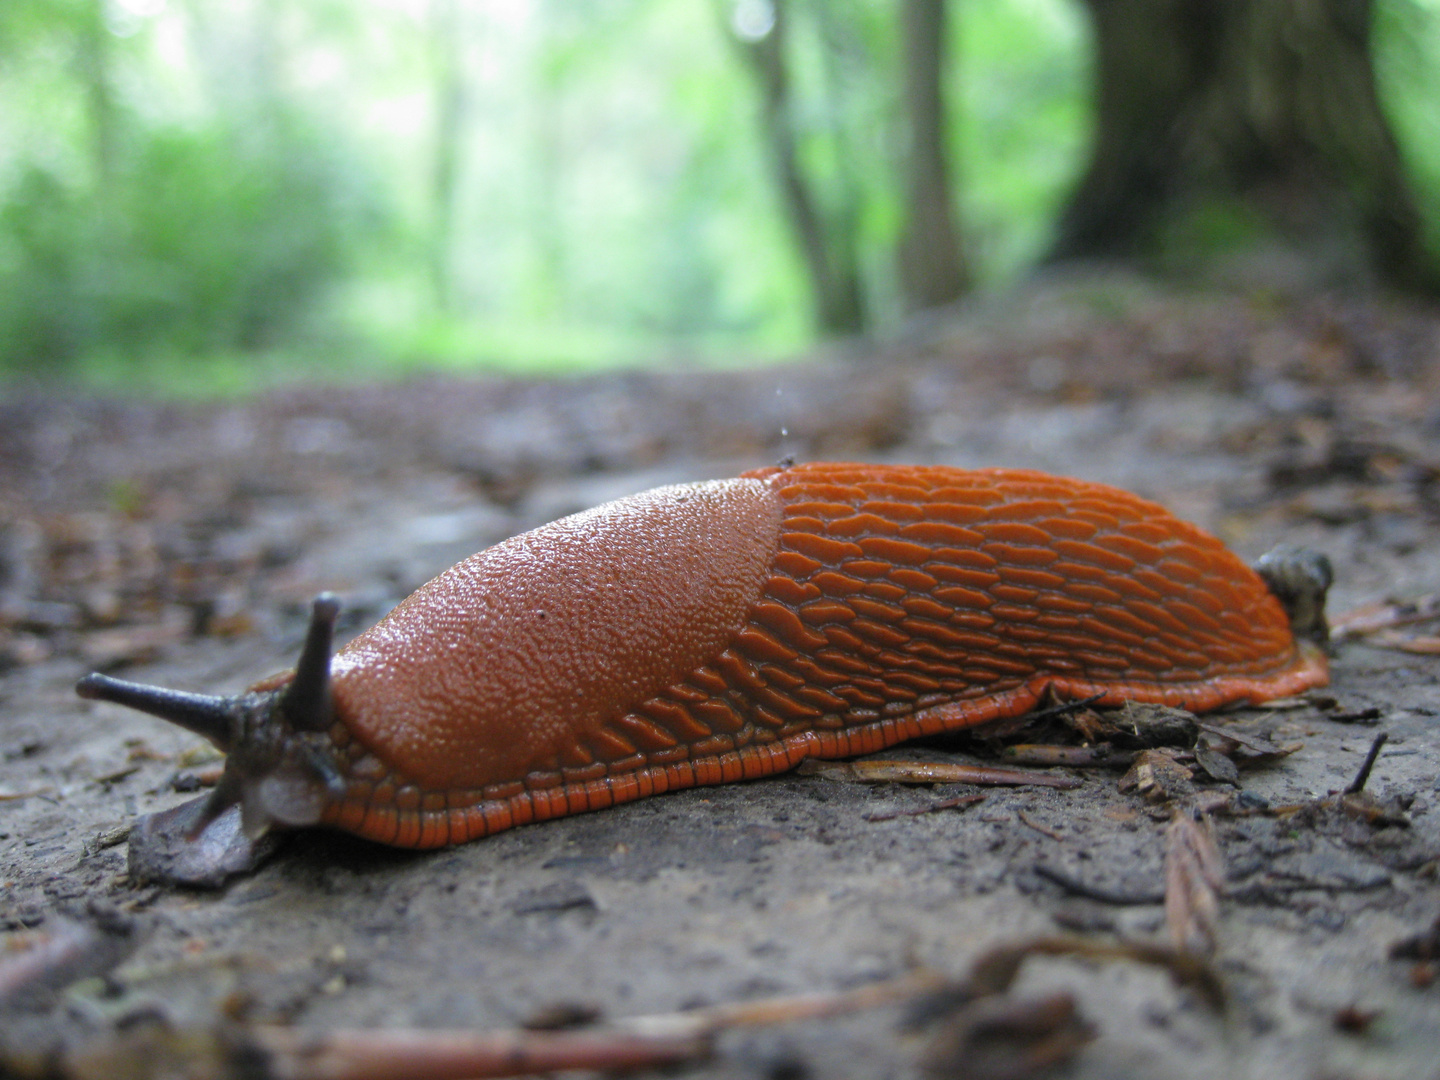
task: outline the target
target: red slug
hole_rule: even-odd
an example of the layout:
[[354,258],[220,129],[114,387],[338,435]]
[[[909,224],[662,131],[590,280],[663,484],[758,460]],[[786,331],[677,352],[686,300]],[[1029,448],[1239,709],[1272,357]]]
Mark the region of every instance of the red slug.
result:
[[1024,471],[818,463],[756,470],[735,479],[653,489],[549,524],[470,557],[426,584],[331,659],[335,599],[321,596],[297,670],[267,679],[234,699],[180,693],[90,674],[77,692],[136,707],[205,735],[229,755],[225,770],[202,815],[203,824],[237,802],[251,837],[271,826],[329,825],[395,846],[428,847],[459,843],[520,824],[595,809],[673,789],[755,778],[792,768],[806,758],[865,754],[905,740],[1024,714],[1045,696],[1162,703],[1198,711],[1289,695],[1327,682],[1326,660],[1308,634],[1323,636],[1323,593],[1329,574],[1322,556],[1274,561],[1262,580],[1215,539],[1148,501],[1111,487]]

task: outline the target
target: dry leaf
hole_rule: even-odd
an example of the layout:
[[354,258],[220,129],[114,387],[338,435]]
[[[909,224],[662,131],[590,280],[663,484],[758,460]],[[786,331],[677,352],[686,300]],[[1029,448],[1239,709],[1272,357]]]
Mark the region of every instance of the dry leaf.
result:
[[1158,748],[1144,751],[1137,756],[1129,771],[1118,781],[1118,787],[1121,792],[1137,791],[1150,801],[1163,802],[1191,793],[1192,770],[1177,761],[1174,752],[1167,749]]

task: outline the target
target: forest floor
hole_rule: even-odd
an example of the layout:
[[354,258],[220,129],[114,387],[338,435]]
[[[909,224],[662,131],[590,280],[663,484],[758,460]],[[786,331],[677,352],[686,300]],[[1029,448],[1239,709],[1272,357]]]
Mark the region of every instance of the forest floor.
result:
[[[1054,278],[935,318],[884,346],[849,345],[789,366],[719,373],[635,373],[545,382],[481,379],[280,390],[244,404],[172,405],[28,393],[0,403],[0,1076],[121,1076],[169,1076],[182,1055],[236,1062],[249,1033],[518,1028],[592,1017],[601,1045],[623,1018],[805,995],[832,995],[841,1015],[781,1022],[776,1009],[714,1013],[714,1053],[677,1073],[698,1078],[957,1075],[1031,1077],[1054,1058],[1065,1076],[1091,1078],[1440,1078],[1440,641],[1434,596],[1440,589],[1440,313],[1354,296],[1168,292],[1127,277]],[[1201,719],[1141,789],[1120,782],[1134,745],[1113,768],[1059,768],[1078,788],[871,785],[806,774],[671,794],[430,853],[397,852],[332,833],[294,833],[261,868],[208,892],[138,882],[127,873],[126,827],[214,782],[215,756],[178,728],[73,695],[75,678],[92,668],[178,688],[230,693],[294,662],[310,597],[325,588],[342,595],[348,636],[458,557],[557,516],[662,483],[731,475],[787,456],[1040,468],[1132,488],[1218,534],[1249,561],[1280,540],[1326,551],[1336,568],[1332,615],[1370,606],[1389,627],[1336,640],[1331,687],[1298,700]],[[1218,890],[1191,875],[1191,907],[1218,901],[1213,949],[1198,966],[1138,943],[1169,944],[1165,865],[1212,842],[1224,861]],[[1070,742],[1101,717],[1044,720],[1033,730],[896,747],[881,758],[995,764],[1001,742]],[[1012,944],[1037,952],[992,996],[933,1000],[924,1018],[901,1002],[919,972],[979,987],[978,959]],[[1388,735],[1361,796],[1343,797],[1380,732]]]

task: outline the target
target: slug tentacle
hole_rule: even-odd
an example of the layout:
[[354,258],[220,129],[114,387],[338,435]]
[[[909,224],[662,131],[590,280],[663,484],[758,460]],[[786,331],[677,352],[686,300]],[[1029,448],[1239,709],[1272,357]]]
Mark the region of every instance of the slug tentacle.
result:
[[295,731],[323,732],[329,729],[333,716],[330,673],[334,628],[340,608],[339,601],[333,593],[325,592],[316,597],[312,606],[312,616],[303,648],[294,675],[277,703],[277,710]]
[[80,698],[106,701],[128,707],[168,721],[206,738],[220,750],[228,752],[233,745],[236,732],[235,699],[212,695],[192,693],[120,680],[98,673],[91,673],[78,680],[75,689]]

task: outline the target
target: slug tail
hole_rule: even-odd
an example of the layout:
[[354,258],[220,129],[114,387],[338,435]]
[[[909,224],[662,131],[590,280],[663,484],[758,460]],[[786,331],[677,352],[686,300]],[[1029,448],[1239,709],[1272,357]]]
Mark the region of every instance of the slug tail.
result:
[[1326,555],[1311,549],[1281,544],[1270,550],[1255,563],[1254,568],[1272,594],[1280,601],[1288,616],[1293,634],[1299,639],[1323,647],[1329,642],[1329,632],[1325,609],[1327,592],[1334,579],[1332,564]]

